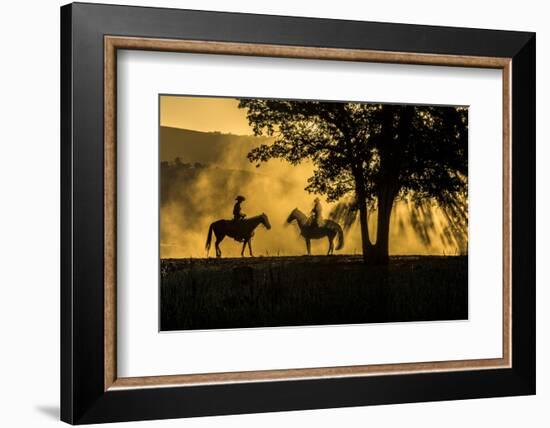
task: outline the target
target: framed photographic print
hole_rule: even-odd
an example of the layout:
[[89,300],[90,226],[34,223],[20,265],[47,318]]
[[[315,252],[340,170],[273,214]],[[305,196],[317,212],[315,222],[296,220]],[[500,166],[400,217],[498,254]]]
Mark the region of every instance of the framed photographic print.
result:
[[75,424],[535,394],[535,35],[531,33],[75,3],[61,8],[61,145],[62,165],[61,420]]

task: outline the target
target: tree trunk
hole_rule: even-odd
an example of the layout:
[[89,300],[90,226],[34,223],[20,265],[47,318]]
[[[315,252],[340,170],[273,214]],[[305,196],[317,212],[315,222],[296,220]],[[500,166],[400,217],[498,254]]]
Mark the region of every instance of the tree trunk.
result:
[[373,247],[370,240],[368,226],[368,213],[366,199],[366,192],[363,180],[359,173],[355,173],[355,178],[356,196],[359,212],[359,217],[361,236],[363,263],[369,263]]
[[370,241],[369,233],[368,228],[368,219],[366,201],[364,197],[360,199],[358,195],[359,214],[359,218],[361,234],[362,250],[364,264],[369,262],[370,255],[372,252],[372,245]]
[[400,117],[398,130],[394,128],[395,114],[395,109],[385,108],[383,112],[382,127],[382,136],[384,143],[380,145],[379,149],[380,163],[380,174],[376,193],[378,208],[376,240],[373,251],[372,258],[373,264],[387,264],[389,260],[389,240],[390,222],[394,200],[398,191],[398,181],[400,165],[400,151],[395,145],[402,144],[408,140],[407,134],[410,124],[413,110],[407,106],[399,109],[403,111]]
[[376,241],[372,253],[372,262],[376,264],[387,264],[389,260],[389,239],[390,223],[395,193],[392,188],[388,186],[383,188],[379,191],[377,196],[378,200],[378,207],[377,226]]
[[[356,191],[356,195],[359,212],[359,218],[361,235],[363,263],[372,265],[387,264],[389,260],[389,234],[391,214],[396,193],[396,187],[392,184],[388,184],[384,186],[377,192],[378,206],[378,213],[376,235],[376,243],[372,245],[369,234],[368,221],[367,196],[362,176],[358,173],[354,174]],[[392,179],[389,183],[396,183]]]

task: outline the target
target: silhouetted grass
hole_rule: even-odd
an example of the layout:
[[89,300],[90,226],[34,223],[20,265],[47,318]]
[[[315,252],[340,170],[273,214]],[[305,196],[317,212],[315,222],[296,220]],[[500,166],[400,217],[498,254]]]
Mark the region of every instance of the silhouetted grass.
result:
[[392,257],[388,266],[364,266],[360,256],[305,257],[268,257],[229,259],[169,259],[161,261],[161,330],[176,330],[364,323],[468,319],[468,276],[467,257]]

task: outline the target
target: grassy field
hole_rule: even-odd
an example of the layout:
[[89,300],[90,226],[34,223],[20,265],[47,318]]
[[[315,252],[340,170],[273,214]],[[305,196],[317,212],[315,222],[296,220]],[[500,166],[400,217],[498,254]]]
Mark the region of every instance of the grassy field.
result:
[[234,258],[220,259],[161,259],[161,331],[176,330],[256,327],[368,323],[468,319],[468,257],[392,257],[387,267],[364,266],[360,256],[327,256]]

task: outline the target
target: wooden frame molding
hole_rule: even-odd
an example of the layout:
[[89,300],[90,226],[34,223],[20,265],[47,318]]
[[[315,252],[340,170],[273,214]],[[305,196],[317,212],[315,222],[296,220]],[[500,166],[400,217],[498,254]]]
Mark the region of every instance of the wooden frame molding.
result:
[[[459,371],[475,369],[508,368],[512,366],[511,246],[512,208],[511,122],[512,106],[511,94],[512,62],[509,58],[426,54],[361,50],[220,42],[105,36],[104,41],[104,390],[134,388],[197,385],[226,383],[368,376],[385,374],[389,375],[426,372]],[[117,378],[116,355],[116,247],[116,190],[117,186],[116,155],[116,107],[117,49],[122,49],[194,53],[333,60],[486,68],[501,69],[503,81],[503,289],[502,358],[414,363],[274,370],[121,378]]]

